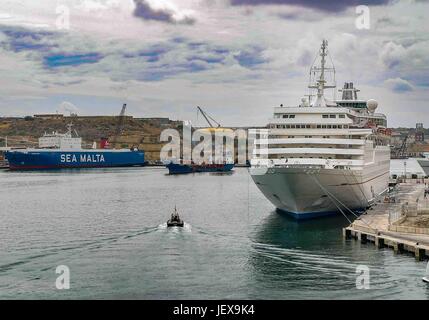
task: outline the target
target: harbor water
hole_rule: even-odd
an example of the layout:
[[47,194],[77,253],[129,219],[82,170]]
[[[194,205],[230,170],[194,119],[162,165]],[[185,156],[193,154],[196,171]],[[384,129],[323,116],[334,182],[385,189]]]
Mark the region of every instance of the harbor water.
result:
[[[342,215],[320,219],[298,222],[275,212],[273,207],[257,189],[245,168],[237,168],[231,173],[200,173],[181,176],[169,176],[165,168],[128,168],[41,172],[0,172],[0,299],[346,299],[429,299],[429,288],[422,280],[427,262],[417,262],[412,256],[396,255],[389,249],[378,250],[373,246],[342,238],[342,228],[349,223]],[[55,272],[58,265],[66,265],[70,271],[70,290],[58,290],[55,285],[58,276]],[[370,288],[360,290],[356,288],[357,266],[369,267]],[[165,224],[175,206],[186,223],[184,229],[168,229]]]

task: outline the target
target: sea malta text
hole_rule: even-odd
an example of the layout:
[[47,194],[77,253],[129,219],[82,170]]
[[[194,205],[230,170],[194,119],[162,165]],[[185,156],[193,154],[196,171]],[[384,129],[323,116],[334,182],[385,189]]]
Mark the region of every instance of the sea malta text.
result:
[[79,163],[77,162],[84,163],[101,163],[105,162],[105,159],[103,154],[61,154],[60,159],[61,163]]

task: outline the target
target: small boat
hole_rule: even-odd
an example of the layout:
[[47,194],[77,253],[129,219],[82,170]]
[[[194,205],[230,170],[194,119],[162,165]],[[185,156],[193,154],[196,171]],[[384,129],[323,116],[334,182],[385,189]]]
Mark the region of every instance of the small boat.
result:
[[175,209],[171,216],[171,217],[167,222],[167,227],[183,227],[184,225],[184,221],[180,219],[180,217],[177,211],[177,210],[176,206]]
[[429,283],[429,261],[426,269],[426,276],[422,278],[423,281],[427,283]]

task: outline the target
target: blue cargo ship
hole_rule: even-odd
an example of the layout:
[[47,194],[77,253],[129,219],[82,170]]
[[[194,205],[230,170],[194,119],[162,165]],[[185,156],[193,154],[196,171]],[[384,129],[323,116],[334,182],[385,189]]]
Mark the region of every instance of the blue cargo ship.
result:
[[80,137],[73,137],[70,125],[68,132],[64,134],[54,133],[45,135],[39,139],[39,149],[24,149],[7,151],[5,155],[11,170],[42,170],[53,169],[76,168],[93,168],[122,167],[141,166],[145,165],[145,157],[144,152],[136,149],[120,149],[122,150],[107,149],[107,140],[103,140],[101,144],[101,149],[82,149],[82,141]]
[[166,165],[169,171],[169,174],[184,174],[200,172],[227,172],[231,171],[234,167],[234,163],[218,164],[199,164],[201,165],[193,164],[185,164],[175,163],[172,162]]

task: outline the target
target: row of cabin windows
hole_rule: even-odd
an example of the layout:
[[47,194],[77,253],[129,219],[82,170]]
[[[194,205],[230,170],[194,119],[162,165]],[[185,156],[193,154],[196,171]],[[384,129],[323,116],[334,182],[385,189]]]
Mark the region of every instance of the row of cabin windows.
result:
[[[281,115],[276,115],[275,118],[286,118],[293,119],[297,116],[293,114],[283,114]],[[330,115],[324,114],[326,115],[322,115],[322,118],[329,118],[333,119],[337,118],[337,115],[335,114],[328,114]],[[345,118],[345,114],[339,114],[338,117],[339,118],[343,119]]]
[[[311,157],[313,156],[307,157],[300,156],[298,157],[288,157],[288,159],[296,159],[301,158],[301,159],[305,158],[309,159],[308,158],[314,159],[312,158],[317,159],[334,159],[331,156],[327,157]],[[273,159],[286,159],[283,157],[279,157],[281,158],[276,157],[278,158],[270,158]]]
[[[353,136],[349,135],[349,136],[340,137],[338,138],[353,139],[361,139],[361,136],[355,135],[357,136]],[[284,136],[271,136],[272,139],[279,139],[284,138]],[[323,135],[322,138],[326,139],[330,139],[332,137],[328,135]],[[288,135],[287,138],[296,138],[296,136],[292,135]],[[313,136],[309,135],[307,135],[303,137],[306,138],[313,138]],[[301,136],[297,136],[297,138],[304,138]],[[257,135],[257,139],[259,139],[262,137],[258,136]],[[350,149],[352,146],[353,145],[349,145]],[[318,138],[320,138],[320,136],[315,136]],[[367,139],[372,140],[370,137]]]
[[[290,135],[286,138],[295,138],[295,136]],[[312,138],[312,136],[305,136],[305,138]],[[323,136],[323,138],[330,138],[330,136]],[[279,138],[278,136],[277,138]]]
[[[331,114],[329,115],[326,114],[322,115],[322,118],[326,118],[324,119],[330,118],[332,119],[337,117],[337,115],[335,114]],[[345,117],[345,115],[344,114],[340,114],[339,113],[338,118],[340,118],[344,119]]]
[[[302,145],[294,146],[290,147],[290,144],[286,144],[282,143],[280,144],[272,144],[270,145],[270,149],[283,148],[319,148],[328,149],[326,148],[333,149],[356,149],[351,145],[324,145],[320,144],[312,145]],[[260,145],[256,145],[255,149],[258,150],[262,148]],[[343,155],[339,155],[337,156],[341,156]]]
[[348,127],[348,125],[318,125],[315,127],[319,129],[321,128],[326,129],[324,128],[329,129],[347,129]]
[[[340,136],[336,138],[343,138],[350,139],[355,138],[359,139],[361,137],[357,136],[353,136],[350,135],[346,136]],[[273,139],[278,139],[285,138],[285,136],[281,135],[270,135],[270,138]],[[303,138],[303,136],[287,135],[288,138],[293,138],[297,137],[298,138]],[[323,138],[332,138],[328,135],[326,135],[320,136],[316,135],[315,137],[318,138],[322,137]],[[304,136],[306,138],[310,138],[314,137],[312,135],[307,135],[309,136]],[[257,139],[263,138],[261,136],[257,135]]]
[[367,108],[367,104],[366,102],[350,103],[344,102],[340,102],[342,103],[338,103],[341,107],[352,108]]
[[[348,160],[353,160],[353,156],[349,155],[343,155],[345,156],[339,155],[337,155],[333,157],[331,156],[291,156],[287,158],[290,159],[305,158],[316,159],[329,159]],[[278,156],[277,157],[273,157],[270,159],[287,159],[283,156]]]
[[294,119],[295,117],[295,115],[293,114],[277,114],[273,117],[278,118],[287,118]]
[[[334,158],[330,156],[328,157],[319,157],[307,156],[309,157],[305,156],[306,157],[302,156],[298,156],[294,157],[288,157],[288,159],[338,159],[334,157]],[[269,158],[272,159],[286,159],[284,158]]]
[[314,129],[314,128],[321,129],[321,128],[326,129],[347,129],[348,127],[348,125],[329,125],[331,124],[326,125],[322,124],[314,125],[308,125],[310,124],[304,125],[298,125],[300,124],[294,125],[295,124],[288,125],[290,124],[282,125],[276,125],[272,124],[271,127],[272,128],[283,129]]

